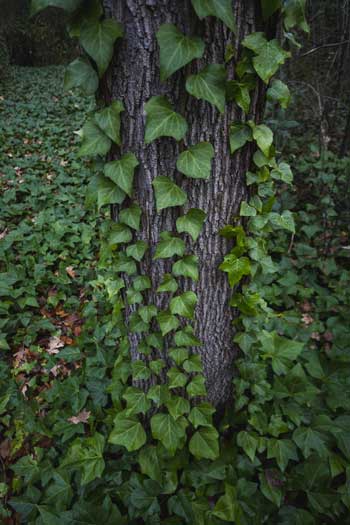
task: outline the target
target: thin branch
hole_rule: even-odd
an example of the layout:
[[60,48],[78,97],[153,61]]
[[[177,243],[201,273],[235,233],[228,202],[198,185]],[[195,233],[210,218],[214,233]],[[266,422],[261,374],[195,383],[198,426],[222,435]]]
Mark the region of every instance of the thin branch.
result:
[[301,57],[299,58],[307,56],[314,53],[319,50],[325,48],[339,46],[346,44],[350,42],[350,40],[346,40],[344,41],[340,41],[342,42],[324,44],[317,47],[313,48],[305,53],[304,53],[298,56]]

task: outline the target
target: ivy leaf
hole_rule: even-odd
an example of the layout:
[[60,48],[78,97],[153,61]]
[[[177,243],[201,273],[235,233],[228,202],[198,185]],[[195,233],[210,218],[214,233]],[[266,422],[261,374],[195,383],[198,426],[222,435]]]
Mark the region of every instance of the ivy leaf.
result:
[[199,74],[188,76],[186,83],[186,89],[190,94],[198,99],[203,99],[216,106],[221,113],[223,113],[225,109],[226,93],[226,71],[224,66],[220,64],[213,64],[206,66]]
[[135,203],[134,202],[131,206],[120,211],[119,216],[120,221],[137,231],[139,230],[140,226],[141,212],[142,214],[140,207]]
[[198,428],[199,426],[208,427],[212,427],[212,416],[215,412],[214,408],[211,404],[207,403],[202,403],[192,408],[188,418],[194,427],[194,428]]
[[104,171],[105,175],[121,188],[127,195],[131,197],[132,193],[133,180],[135,168],[139,165],[139,163],[136,157],[133,153],[127,153],[122,156],[120,160],[117,160],[106,163],[104,167]]
[[205,220],[206,216],[205,212],[199,209],[193,208],[188,211],[184,216],[180,217],[176,220],[176,227],[178,232],[181,233],[185,232],[189,233],[194,241],[196,241],[199,235]]
[[188,291],[178,296],[173,297],[170,302],[170,310],[172,314],[176,314],[188,318],[193,318],[194,314],[194,310],[197,303],[197,297],[195,293],[191,291]]
[[263,124],[258,125],[253,125],[253,137],[257,143],[258,146],[268,159],[270,155],[270,149],[273,142],[273,133],[270,128]]
[[251,272],[251,267],[249,258],[243,257],[238,258],[234,255],[230,254],[224,257],[224,262],[218,267],[222,270],[228,274],[229,283],[231,287],[235,286],[242,278],[245,275],[249,275]]
[[154,259],[166,258],[170,258],[175,255],[182,256],[185,250],[185,242],[181,239],[177,237],[173,236],[168,232],[161,232],[160,236],[162,240],[158,242],[154,257]]
[[245,452],[251,461],[254,462],[255,456],[259,441],[255,433],[244,431],[240,431],[237,436],[237,443]]
[[214,16],[218,18],[223,21],[225,25],[230,28],[234,32],[236,32],[236,25],[232,8],[232,4],[231,0],[191,0],[193,7],[196,12],[197,16],[201,19],[208,16]]
[[276,39],[269,41],[268,42],[263,33],[255,33],[248,36],[243,40],[242,45],[247,48],[253,50],[256,55],[253,59],[253,65],[255,70],[261,79],[267,84],[272,76],[276,73],[280,66],[285,62],[286,58],[290,58],[290,53],[283,50]]
[[151,281],[149,277],[145,275],[140,275],[134,279],[133,282],[133,287],[136,291],[141,292],[143,291],[151,288]]
[[289,210],[284,210],[281,214],[274,212],[272,212],[268,214],[268,218],[271,224],[280,228],[285,229],[293,233],[295,233],[295,224],[294,220],[293,215]]
[[93,95],[98,88],[99,81],[98,76],[94,69],[88,61],[82,58],[78,58],[68,65],[65,71],[64,82],[64,86],[65,90],[69,90],[73,88],[79,88],[84,94],[89,95]]
[[200,355],[193,354],[183,363],[183,367],[186,372],[189,373],[201,373],[203,372],[203,368]]
[[165,176],[157,176],[152,182],[155,192],[156,201],[157,207],[158,212],[165,208],[179,206],[183,205],[187,200],[187,194],[169,178]]
[[281,0],[261,0],[263,15],[264,20],[266,20],[272,16],[276,11],[282,7],[281,2]]
[[187,325],[184,329],[177,332],[174,337],[175,343],[177,347],[190,346],[200,346],[201,342],[195,337],[193,328],[191,326]]
[[97,175],[97,191],[98,211],[103,205],[110,204],[121,204],[125,198],[125,193],[115,184],[111,180],[107,178],[102,175]]
[[167,375],[167,376],[169,380],[168,386],[170,390],[171,389],[181,388],[185,386],[188,380],[188,376],[183,373],[178,369],[173,367],[168,370]]
[[169,355],[174,362],[179,366],[188,358],[189,353],[187,349],[183,348],[174,348],[170,350],[169,351]]
[[195,397],[204,396],[206,395],[205,378],[201,375],[196,375],[192,380],[187,386],[186,388],[187,394],[191,397]]
[[212,514],[220,519],[228,522],[240,524],[241,523],[242,513],[241,509],[237,501],[237,488],[226,483],[225,484],[225,494],[219,498],[215,506]]
[[236,151],[244,146],[248,142],[253,140],[251,128],[247,124],[232,123],[229,129],[229,136],[230,148],[232,155]]
[[133,379],[136,380],[146,380],[150,378],[151,374],[150,370],[146,362],[142,360],[136,360],[132,362],[132,371]]
[[129,228],[125,225],[120,223],[116,223],[111,225],[110,231],[108,235],[108,245],[110,246],[123,243],[127,243],[131,241],[132,237],[132,234]]
[[304,343],[286,338],[278,335],[276,332],[268,332],[264,329],[259,335],[259,339],[262,345],[263,359],[271,359],[271,365],[276,375],[286,374],[288,371],[288,367],[292,361],[296,360],[304,348]]
[[166,449],[172,454],[176,452],[185,436],[185,432],[187,425],[185,418],[181,417],[175,420],[171,415],[165,414],[156,414],[151,419],[151,429],[153,437],[161,442]]
[[91,19],[85,22],[82,26],[80,34],[80,43],[89,56],[96,62],[100,77],[104,74],[112,58],[114,45],[115,41],[119,38],[123,36],[123,29],[121,24],[113,19],[107,19],[100,21]]
[[124,104],[120,101],[114,101],[111,105],[95,113],[94,116],[95,121],[98,125],[112,141],[114,141],[117,145],[121,145],[120,127],[121,123],[120,117],[120,113],[124,111]]
[[[149,323],[150,322],[152,318],[156,316],[158,311],[157,310],[156,306],[152,305],[147,305],[149,306],[145,306],[138,308],[138,313],[142,319],[145,323]],[[155,362],[153,360],[150,364],[150,365]]]
[[126,400],[127,404],[127,416],[135,415],[139,413],[145,414],[149,409],[151,405],[150,401],[148,400],[144,391],[134,387],[128,387],[122,397]]
[[249,91],[249,87],[244,83],[239,82],[231,80],[226,82],[226,99],[229,101],[234,100],[244,113],[248,113],[249,111],[251,101]]
[[119,412],[114,420],[114,427],[109,437],[108,441],[113,444],[123,446],[130,452],[140,449],[146,443],[146,434],[141,424],[137,419],[127,416],[125,412]]
[[145,105],[146,115],[147,113],[145,136],[145,143],[147,144],[162,136],[169,136],[174,138],[178,141],[184,138],[188,129],[187,121],[179,114],[175,112],[167,98],[163,96],[153,96]]
[[69,12],[72,12],[78,8],[82,0],[32,0],[30,7],[31,7],[31,16],[42,10],[43,10],[47,7],[54,7],[61,8]]
[[162,335],[163,336],[164,336],[170,332],[177,329],[180,323],[177,317],[169,312],[165,311],[163,311],[158,314],[157,319]]
[[284,16],[284,24],[287,30],[288,31],[296,26],[300,27],[304,32],[309,33],[310,29],[308,23],[307,23],[305,14],[306,0],[287,0],[284,4],[283,8]]
[[178,396],[173,396],[166,404],[170,414],[175,420],[182,416],[182,415],[187,414],[190,410],[190,404],[188,400],[182,397]]
[[101,476],[105,467],[105,463],[103,458],[103,454],[105,443],[105,439],[100,433],[96,433],[91,437],[78,440],[71,445],[65,458],[61,464],[61,469],[76,470],[80,471],[82,474],[81,484],[84,485]]
[[305,458],[309,457],[313,451],[317,452],[319,456],[324,458],[328,456],[328,451],[321,433],[312,429],[311,427],[298,427],[293,433],[293,439],[297,446],[301,449],[303,453]]
[[291,99],[291,95],[288,86],[279,79],[274,79],[271,84],[267,92],[267,97],[270,101],[279,103],[283,109],[286,109],[289,105]]
[[260,485],[260,489],[262,493],[266,498],[280,508],[282,501],[282,490],[280,485],[270,483],[267,478],[265,473],[261,473],[259,476]]
[[284,472],[288,464],[289,460],[293,460],[298,461],[298,457],[297,450],[295,444],[291,440],[287,439],[269,439],[267,443],[267,459],[275,458],[278,465],[280,469]]
[[197,37],[189,37],[180,32],[174,24],[162,24],[156,35],[160,50],[160,68],[161,80],[164,81],[175,72],[196,58],[201,58],[203,54],[205,46],[201,38]]
[[92,120],[88,120],[83,127],[79,132],[79,134],[82,138],[82,143],[78,151],[78,156],[95,156],[99,155],[104,156],[107,154],[110,149],[111,145],[111,140],[105,134]]
[[142,240],[138,241],[134,244],[128,246],[126,252],[128,257],[131,257],[137,261],[141,261],[148,247],[146,242]]
[[191,439],[189,443],[189,449],[192,454],[198,459],[206,459],[215,460],[219,455],[219,442],[218,438],[219,436],[217,430],[213,427],[209,428],[202,428],[195,432]]
[[188,177],[196,179],[209,179],[211,172],[211,162],[214,156],[214,148],[209,142],[201,142],[186,150],[180,154],[176,164],[177,169]]
[[64,507],[65,508],[69,506],[71,501],[73,497],[73,493],[72,488],[69,481],[69,477],[61,473],[55,472],[53,475],[51,483],[48,486],[45,492],[44,503],[50,506],[51,509],[55,509],[58,511]]
[[140,469],[143,474],[156,481],[161,482],[162,474],[161,463],[155,446],[148,446],[141,449],[139,453],[138,460],[140,467]]
[[164,274],[162,282],[160,284],[157,289],[157,293],[168,292],[172,293],[176,292],[178,288],[178,284],[174,277],[173,277],[169,274]]
[[247,217],[252,217],[257,215],[257,212],[255,208],[251,206],[245,201],[244,200],[241,204],[240,209],[240,216]]
[[199,277],[198,262],[198,257],[193,255],[187,255],[174,263],[172,267],[172,273],[176,276],[180,276],[187,277],[197,282]]
[[158,384],[151,387],[147,393],[147,397],[152,400],[155,404],[160,405],[162,405],[166,403],[171,397],[168,386],[162,384]]

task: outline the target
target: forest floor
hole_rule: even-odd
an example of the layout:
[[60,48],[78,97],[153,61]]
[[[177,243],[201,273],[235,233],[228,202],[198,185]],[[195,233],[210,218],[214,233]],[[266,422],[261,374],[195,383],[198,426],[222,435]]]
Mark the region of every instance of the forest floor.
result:
[[[76,155],[78,139],[74,134],[81,126],[92,103],[92,99],[79,97],[71,92],[63,93],[63,69],[59,67],[42,68],[13,68],[0,88],[0,335],[0,454],[2,469],[0,467],[0,517],[1,513],[1,495],[5,496],[5,484],[8,467],[28,452],[30,447],[37,444],[36,440],[28,436],[24,420],[18,419],[14,422],[10,412],[17,413],[24,400],[29,409],[57,379],[67,378],[79,364],[71,365],[71,360],[79,351],[77,346],[83,322],[82,311],[87,301],[86,285],[94,276],[96,245],[96,216],[84,207],[85,191],[91,172]],[[73,407],[65,419],[69,426],[68,418],[78,414]]]

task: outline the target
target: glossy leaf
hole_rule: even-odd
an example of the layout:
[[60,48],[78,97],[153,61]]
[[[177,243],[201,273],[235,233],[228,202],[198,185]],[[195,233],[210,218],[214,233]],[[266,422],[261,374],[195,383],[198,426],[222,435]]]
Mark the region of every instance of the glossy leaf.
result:
[[192,454],[198,459],[204,458],[206,459],[215,460],[219,455],[219,446],[218,433],[215,428],[211,427],[212,428],[203,428],[195,432],[191,439],[189,443],[189,449]]
[[137,450],[143,446],[146,441],[146,434],[140,422],[136,419],[128,416],[124,413],[120,412],[114,419],[114,427],[110,435],[108,440],[111,444],[123,446],[130,452]]
[[121,204],[125,198],[125,193],[113,182],[109,179],[101,175],[97,175],[97,191],[98,209],[107,204]]
[[168,232],[162,232],[160,235],[161,239],[158,243],[155,252],[154,259],[166,258],[170,258],[175,255],[182,256],[185,250],[185,242],[181,239],[172,235]]
[[203,226],[204,222],[206,218],[206,214],[200,209],[192,208],[183,216],[178,218],[176,221],[176,227],[178,232],[181,233],[185,232],[192,236],[193,241],[196,241],[199,236],[201,230]]
[[124,208],[120,211],[119,216],[120,221],[127,225],[131,228],[137,231],[138,231],[140,227],[140,223],[141,215],[142,212],[139,206],[135,203],[133,203],[130,207],[126,208]]
[[185,436],[185,432],[187,425],[186,420],[182,417],[175,420],[171,415],[163,414],[156,414],[151,419],[151,428],[153,437],[161,442],[166,449],[173,455],[180,446],[181,442]]
[[64,87],[67,91],[73,88],[79,88],[83,93],[87,95],[91,95],[95,93],[98,87],[99,81],[98,76],[94,69],[88,61],[82,58],[77,58],[71,63],[67,66],[65,72],[64,83]]
[[229,134],[230,150],[232,154],[244,146],[248,142],[253,140],[251,128],[247,125],[238,123],[232,123],[229,129]]
[[194,310],[197,303],[197,297],[195,293],[191,291],[188,291],[178,296],[173,297],[170,302],[170,310],[172,314],[176,314],[188,318],[193,318],[194,314]]
[[190,278],[195,281],[198,281],[199,276],[198,263],[198,257],[194,255],[186,255],[181,259],[174,263],[172,267],[172,273],[176,276],[181,276]]
[[180,154],[176,164],[177,169],[188,177],[196,179],[209,179],[211,172],[211,163],[214,156],[214,148],[209,142],[201,142],[189,148]]
[[152,183],[155,191],[156,203],[158,212],[165,208],[183,205],[187,200],[187,194],[169,178],[165,176],[159,176],[154,179]]
[[105,19],[101,21],[95,20],[90,20],[83,24],[80,34],[80,43],[89,56],[96,62],[100,77],[104,74],[112,58],[115,41],[123,36],[123,29],[121,24],[113,19]]
[[148,144],[158,138],[164,136],[173,137],[178,141],[183,139],[187,132],[188,126],[186,120],[179,114],[175,112],[167,98],[163,96],[153,96],[145,105],[145,110],[147,114],[145,136],[145,143]]
[[117,160],[106,163],[104,167],[104,171],[105,175],[115,183],[124,192],[131,197],[132,193],[133,181],[135,168],[139,165],[139,163],[136,157],[133,153],[127,153],[122,156],[120,160]]
[[107,135],[91,120],[88,120],[80,131],[79,133],[82,138],[82,142],[80,148],[78,152],[78,156],[99,156],[97,155],[105,156],[110,149],[111,145],[111,141]]
[[216,106],[221,113],[223,113],[225,109],[226,93],[226,71],[224,66],[220,64],[212,64],[207,66],[197,74],[189,76],[186,82],[186,89],[190,94],[198,99],[203,99]]
[[236,30],[236,25],[233,13],[232,4],[231,0],[191,0],[194,8],[198,17],[201,19],[208,16],[214,16],[222,20],[234,33]]
[[124,111],[124,104],[120,101],[114,101],[111,105],[99,111],[94,114],[95,121],[99,127],[103,130],[108,137],[118,145],[121,145],[120,127],[121,123],[120,118],[120,113]]
[[198,37],[189,37],[180,32],[174,24],[162,24],[156,35],[160,50],[160,64],[161,80],[164,81],[175,72],[196,58],[201,58],[204,51],[204,42]]

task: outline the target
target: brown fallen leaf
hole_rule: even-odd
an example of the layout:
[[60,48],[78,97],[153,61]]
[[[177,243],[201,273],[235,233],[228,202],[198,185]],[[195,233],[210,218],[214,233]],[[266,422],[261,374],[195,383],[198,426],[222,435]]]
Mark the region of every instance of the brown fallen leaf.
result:
[[59,348],[63,347],[65,345],[64,344],[59,337],[55,336],[54,336],[49,339],[49,345],[46,349],[47,352],[52,355],[55,354],[59,353]]
[[77,416],[73,416],[69,418],[68,417],[68,421],[74,424],[85,423],[87,423],[89,418],[91,414],[91,412],[86,410],[82,410]]
[[76,277],[76,273],[73,267],[74,266],[67,266],[66,269],[67,274],[71,277],[74,278]]

